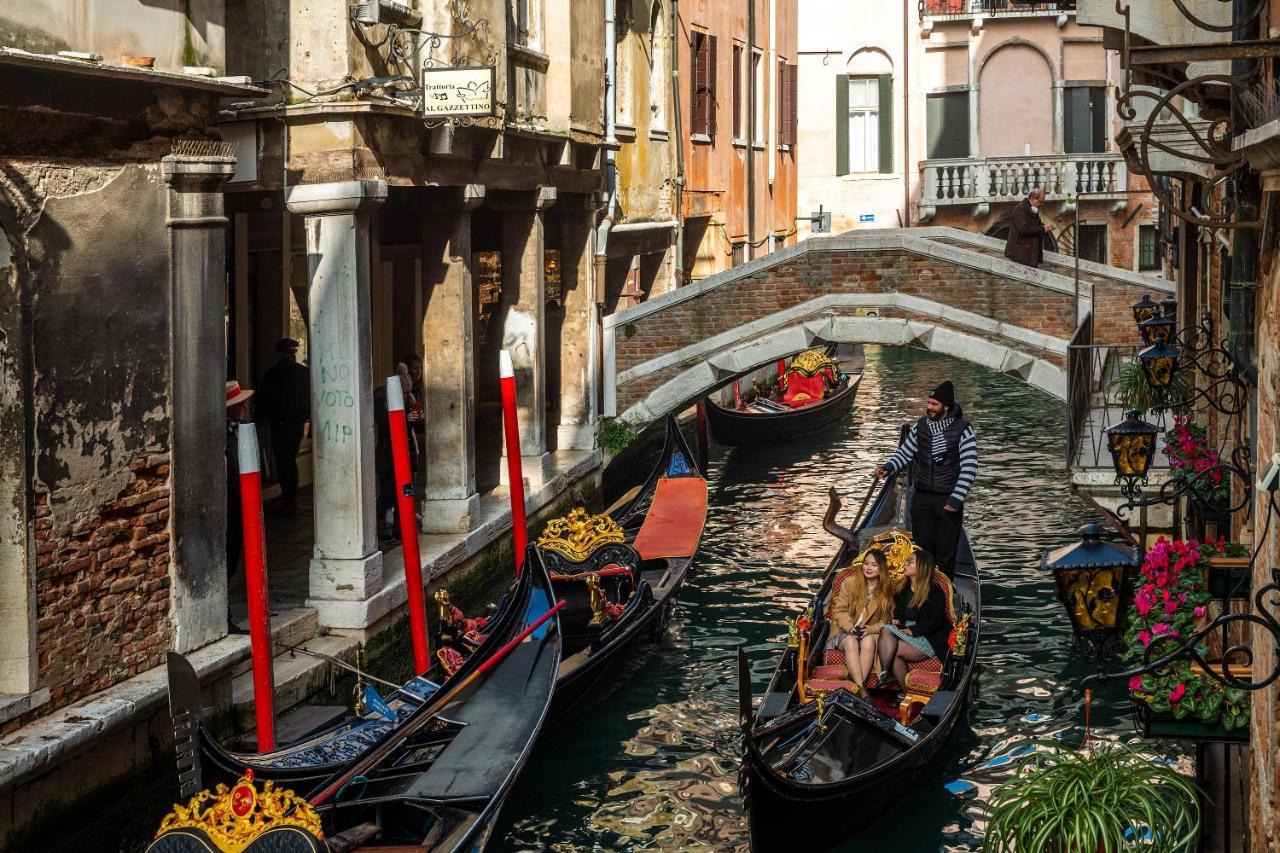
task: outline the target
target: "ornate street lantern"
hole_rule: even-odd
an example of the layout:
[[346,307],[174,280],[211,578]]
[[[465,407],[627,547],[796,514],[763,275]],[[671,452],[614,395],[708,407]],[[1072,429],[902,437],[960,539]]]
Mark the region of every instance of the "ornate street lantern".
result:
[[1117,483],[1121,484],[1121,493],[1129,499],[1141,493],[1141,485],[1147,481],[1147,474],[1154,456],[1157,427],[1142,420],[1137,410],[1128,410],[1123,421],[1107,429],[1108,448],[1112,458]]
[[1053,574],[1059,599],[1067,611],[1076,641],[1085,640],[1091,645],[1096,655],[1101,659],[1106,644],[1120,634],[1121,620],[1131,587],[1129,580],[1138,565],[1136,549],[1121,547],[1102,540],[1102,528],[1091,522],[1078,529],[1082,541],[1043,553],[1041,567]]
[[1161,397],[1172,386],[1178,367],[1180,351],[1168,345],[1165,337],[1161,334],[1154,344],[1139,351],[1137,355],[1148,384]]
[[1157,338],[1163,336],[1166,341],[1173,341],[1176,330],[1176,303],[1172,300],[1166,300],[1162,303],[1165,311],[1155,313],[1147,319],[1138,324],[1143,344],[1149,346],[1154,344]]
[[1153,316],[1158,312],[1159,306],[1151,300],[1149,294],[1144,294],[1140,300],[1134,303],[1131,307],[1135,323],[1140,324]]

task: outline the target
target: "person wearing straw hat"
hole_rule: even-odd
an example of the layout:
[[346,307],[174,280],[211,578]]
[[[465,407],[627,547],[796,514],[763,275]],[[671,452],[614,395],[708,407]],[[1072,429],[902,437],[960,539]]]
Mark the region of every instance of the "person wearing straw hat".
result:
[[966,497],[975,480],[978,467],[977,443],[973,429],[964,416],[962,407],[956,402],[953,384],[945,380],[928,397],[926,413],[906,435],[905,439],[893,456],[876,470],[876,477],[886,477],[913,464],[913,490],[911,504],[911,530],[914,542],[930,554],[949,577],[953,574]]
[[[227,425],[225,456],[226,460],[227,496],[226,551],[228,577],[233,576],[239,565],[243,548],[243,538],[241,516],[241,501],[239,477],[238,430],[247,415],[248,401],[255,395],[253,390],[243,389],[236,380],[227,380],[225,387],[225,401]],[[231,626],[230,615],[227,621]]]

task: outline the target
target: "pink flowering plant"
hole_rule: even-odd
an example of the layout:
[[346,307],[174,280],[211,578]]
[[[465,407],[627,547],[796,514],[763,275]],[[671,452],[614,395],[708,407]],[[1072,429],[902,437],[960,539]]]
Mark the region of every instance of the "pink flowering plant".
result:
[[[1144,665],[1146,649],[1154,643],[1153,660],[1176,649],[1185,638],[1195,633],[1206,615],[1211,596],[1207,587],[1208,558],[1220,554],[1236,555],[1241,547],[1223,541],[1200,543],[1194,540],[1167,540],[1162,536],[1146,555],[1136,587],[1126,637],[1125,661],[1131,668]],[[1193,672],[1191,660],[1175,660],[1160,673],[1135,676],[1130,680],[1129,689],[1133,698],[1146,704],[1157,714],[1170,714],[1176,719],[1194,718],[1205,724],[1220,723],[1228,731],[1248,724],[1249,700],[1245,691],[1228,687],[1208,676]],[[1207,652],[1202,643],[1198,650],[1202,655]]]
[[1229,498],[1229,479],[1221,458],[1216,450],[1210,447],[1206,431],[1183,416],[1177,416],[1173,428],[1166,432],[1164,449],[1170,464],[1171,478],[1179,489],[1190,484],[1190,495],[1202,506],[1225,506]]

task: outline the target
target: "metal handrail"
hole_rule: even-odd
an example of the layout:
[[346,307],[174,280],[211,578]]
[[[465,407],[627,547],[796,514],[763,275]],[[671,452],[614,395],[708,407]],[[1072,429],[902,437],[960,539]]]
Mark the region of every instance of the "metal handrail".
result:
[[922,20],[927,17],[963,16],[975,14],[981,14],[985,16],[995,16],[1034,13],[1058,13],[1076,11],[1076,0],[1032,0],[1028,2],[1021,0],[921,0],[919,7],[920,16]]
[[[1090,412],[1105,412],[1111,411],[1117,419],[1128,406],[1119,391],[1118,375],[1125,362],[1132,360],[1140,347],[1136,344],[1109,344],[1077,343],[1077,339],[1083,340],[1083,331],[1088,324],[1091,338],[1091,315],[1086,323],[1082,323],[1068,348],[1068,470],[1077,467],[1077,460],[1093,459],[1105,467],[1110,465],[1104,430],[1111,424],[1101,423],[1096,430],[1090,427]],[[1146,413],[1146,419],[1156,425],[1162,434],[1171,426],[1171,416],[1166,410]],[[1156,459],[1152,464],[1152,469],[1168,467],[1158,441]]]

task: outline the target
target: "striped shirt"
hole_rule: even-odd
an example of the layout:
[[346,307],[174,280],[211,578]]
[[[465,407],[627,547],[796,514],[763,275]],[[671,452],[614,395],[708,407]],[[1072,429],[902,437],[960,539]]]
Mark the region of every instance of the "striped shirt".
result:
[[[949,500],[962,505],[975,480],[978,467],[978,457],[976,437],[971,425],[967,425],[960,435],[959,450],[960,459],[958,479]],[[918,451],[917,432],[915,428],[908,430],[905,440],[884,466],[891,474],[903,470],[914,458]],[[932,441],[931,455],[935,457],[944,454],[946,449],[945,438],[946,429],[952,419],[935,420],[929,419],[927,423]]]

